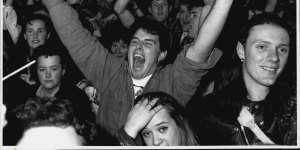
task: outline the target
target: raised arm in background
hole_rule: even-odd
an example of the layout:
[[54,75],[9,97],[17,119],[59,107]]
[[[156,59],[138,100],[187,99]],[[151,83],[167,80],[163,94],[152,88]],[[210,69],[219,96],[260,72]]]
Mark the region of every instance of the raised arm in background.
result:
[[198,36],[192,46],[190,46],[186,54],[186,57],[196,62],[206,62],[208,59],[213,50],[214,45],[219,35],[222,30],[227,17],[228,13],[233,2],[233,0],[216,0],[212,8],[202,24],[200,24],[201,27],[199,31]]

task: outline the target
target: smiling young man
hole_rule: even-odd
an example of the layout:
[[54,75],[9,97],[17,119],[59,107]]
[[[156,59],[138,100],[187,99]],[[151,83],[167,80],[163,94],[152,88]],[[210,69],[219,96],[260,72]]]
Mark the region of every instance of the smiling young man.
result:
[[77,13],[66,3],[62,0],[43,0],[43,2],[48,9],[52,20],[61,39],[76,63],[88,79],[96,86],[99,91],[98,99],[99,105],[97,120],[98,123],[111,134],[115,134],[117,130],[123,126],[126,120],[128,113],[133,106],[135,97],[142,92],[157,91],[163,91],[178,99],[181,105],[185,105],[194,93],[197,87],[200,83],[201,77],[207,73],[209,69],[213,67],[220,57],[220,53],[213,50],[213,46],[220,32],[225,21],[233,0],[217,0],[211,12],[199,32],[199,35],[194,44],[181,52],[173,64],[168,65],[164,67],[160,67],[159,63],[166,55],[168,36],[167,32],[160,23],[152,20],[148,20],[137,22],[133,27],[134,34],[129,45],[128,62],[113,56],[102,45],[96,38],[91,36],[87,30],[83,28],[78,19]]

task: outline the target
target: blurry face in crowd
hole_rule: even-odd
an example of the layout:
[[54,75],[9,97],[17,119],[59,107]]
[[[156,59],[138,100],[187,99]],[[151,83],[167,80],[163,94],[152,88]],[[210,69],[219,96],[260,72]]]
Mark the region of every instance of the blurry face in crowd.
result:
[[202,10],[202,7],[193,7],[190,12],[190,27],[187,29],[189,29],[188,32],[188,36],[195,39],[197,37],[200,27],[199,28],[200,23],[200,19]]
[[189,24],[190,14],[189,9],[187,5],[180,5],[180,11],[179,9],[178,15],[179,21],[183,29],[183,31],[188,31],[189,26],[190,28]]
[[128,51],[128,45],[122,40],[118,40],[120,41],[116,41],[112,43],[111,48],[111,52],[117,56],[120,57],[127,57]]
[[137,79],[141,79],[153,73],[155,70],[157,66],[159,59],[160,54],[161,56],[160,44],[158,35],[154,35],[144,31],[143,29],[138,29],[134,36],[133,37],[130,43],[128,57],[130,72],[133,78]]
[[256,84],[268,87],[274,84],[279,75],[280,75],[286,64],[288,59],[290,39],[288,34],[286,30],[281,27],[275,25],[269,24],[260,24],[262,25],[257,25],[251,28],[249,35],[244,46],[241,46],[237,49],[239,57],[244,60],[243,66],[243,70],[245,81],[252,84]]
[[169,13],[169,9],[168,2],[167,0],[152,0],[152,2],[150,6],[149,7],[149,11],[152,15],[155,20],[161,22],[165,21],[167,18]]
[[1,122],[2,128],[6,126],[7,122],[6,117],[5,118],[6,114],[6,106],[3,104],[1,104]]
[[44,22],[40,20],[32,20],[31,22],[27,23],[25,31],[25,35],[24,36],[27,41],[28,44],[30,48],[35,48],[45,43],[47,39],[48,39],[50,35],[47,30]]
[[204,4],[207,5],[211,5],[212,6],[215,1],[216,0],[204,0]]
[[17,146],[26,147],[33,147],[31,146],[40,147],[48,147],[46,148],[52,147],[73,146],[79,146],[83,145],[84,141],[82,137],[76,133],[75,128],[72,126],[65,127],[49,126],[44,126],[42,127],[34,127],[29,129],[25,131],[23,136],[19,141],[17,145]]
[[147,146],[176,146],[181,145],[181,139],[182,135],[180,134],[180,130],[176,123],[175,123],[174,119],[172,119],[166,109],[162,109],[157,113],[147,125],[142,132],[142,136]]
[[68,3],[72,5],[75,4],[80,3],[82,1],[80,0],[67,0]]
[[57,88],[59,85],[60,87],[61,79],[62,77],[65,72],[65,71],[62,66],[61,61],[59,56],[55,55],[53,56],[42,56],[38,57],[37,64],[37,70],[38,78],[41,84],[45,89],[49,89],[49,90]]

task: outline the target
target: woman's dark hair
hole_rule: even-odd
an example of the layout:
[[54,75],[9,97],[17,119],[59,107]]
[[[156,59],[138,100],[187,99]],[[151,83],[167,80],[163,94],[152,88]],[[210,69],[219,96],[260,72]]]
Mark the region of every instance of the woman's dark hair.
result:
[[23,20],[21,26],[22,24],[22,31],[23,29],[22,33],[24,34],[25,33],[27,24],[28,24],[32,21],[36,20],[40,20],[40,21],[44,22],[46,30],[47,30],[47,33],[52,33],[54,30],[51,20],[48,16],[41,14],[35,14],[33,13],[29,15]]
[[198,145],[198,140],[197,142],[196,137],[194,134],[187,121],[184,108],[178,103],[176,99],[166,93],[162,92],[148,92],[137,97],[135,103],[136,103],[143,100],[148,99],[149,102],[155,99],[158,99],[156,103],[153,107],[157,107],[155,106],[160,105],[165,109],[166,109],[169,114],[179,128],[182,136],[181,139],[181,145]]
[[24,131],[31,128],[35,127],[48,126],[52,126],[63,127],[73,126],[78,134],[85,138],[85,144],[91,143],[95,136],[96,136],[94,131],[95,127],[95,124],[77,116],[74,110],[72,103],[67,99],[45,98],[39,98],[30,98],[22,105],[18,106],[15,110],[16,114],[16,118],[18,118],[22,124]]
[[151,20],[147,18],[138,18],[134,24],[133,24],[131,28],[131,31],[132,37],[138,29],[141,29],[147,32],[148,33],[155,35],[158,35],[160,44],[160,50],[163,52],[169,50],[170,46],[170,33],[168,29],[160,23],[154,20]]

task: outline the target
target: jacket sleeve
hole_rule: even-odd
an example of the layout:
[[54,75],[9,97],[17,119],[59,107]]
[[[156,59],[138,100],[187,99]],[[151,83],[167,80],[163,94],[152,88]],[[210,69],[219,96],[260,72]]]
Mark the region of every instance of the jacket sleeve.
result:
[[121,128],[117,131],[116,136],[121,146],[137,146],[137,144],[133,138],[128,135],[125,131],[123,127]]
[[222,51],[218,49],[213,50],[213,51],[209,57],[209,59],[204,63],[198,63],[191,60],[186,57],[185,57],[187,49],[184,49],[179,55],[176,59],[173,66],[173,70],[171,76],[173,76],[173,79],[172,92],[176,99],[178,99],[180,103],[184,106],[185,106],[194,94],[197,88],[200,84],[200,82],[203,76],[208,73],[209,69],[213,68],[216,64],[222,55]]
[[[50,16],[56,30],[61,40],[69,52],[74,61],[83,73],[87,79],[94,83],[99,84],[97,83],[102,83],[105,72],[112,72],[112,69],[119,68],[115,65],[121,64],[113,62],[121,62],[116,60],[116,58],[113,58],[98,40],[97,38],[92,36],[89,31],[84,28],[79,20],[77,12],[65,2],[62,3],[58,4],[49,9]],[[101,88],[102,87],[96,87]]]

